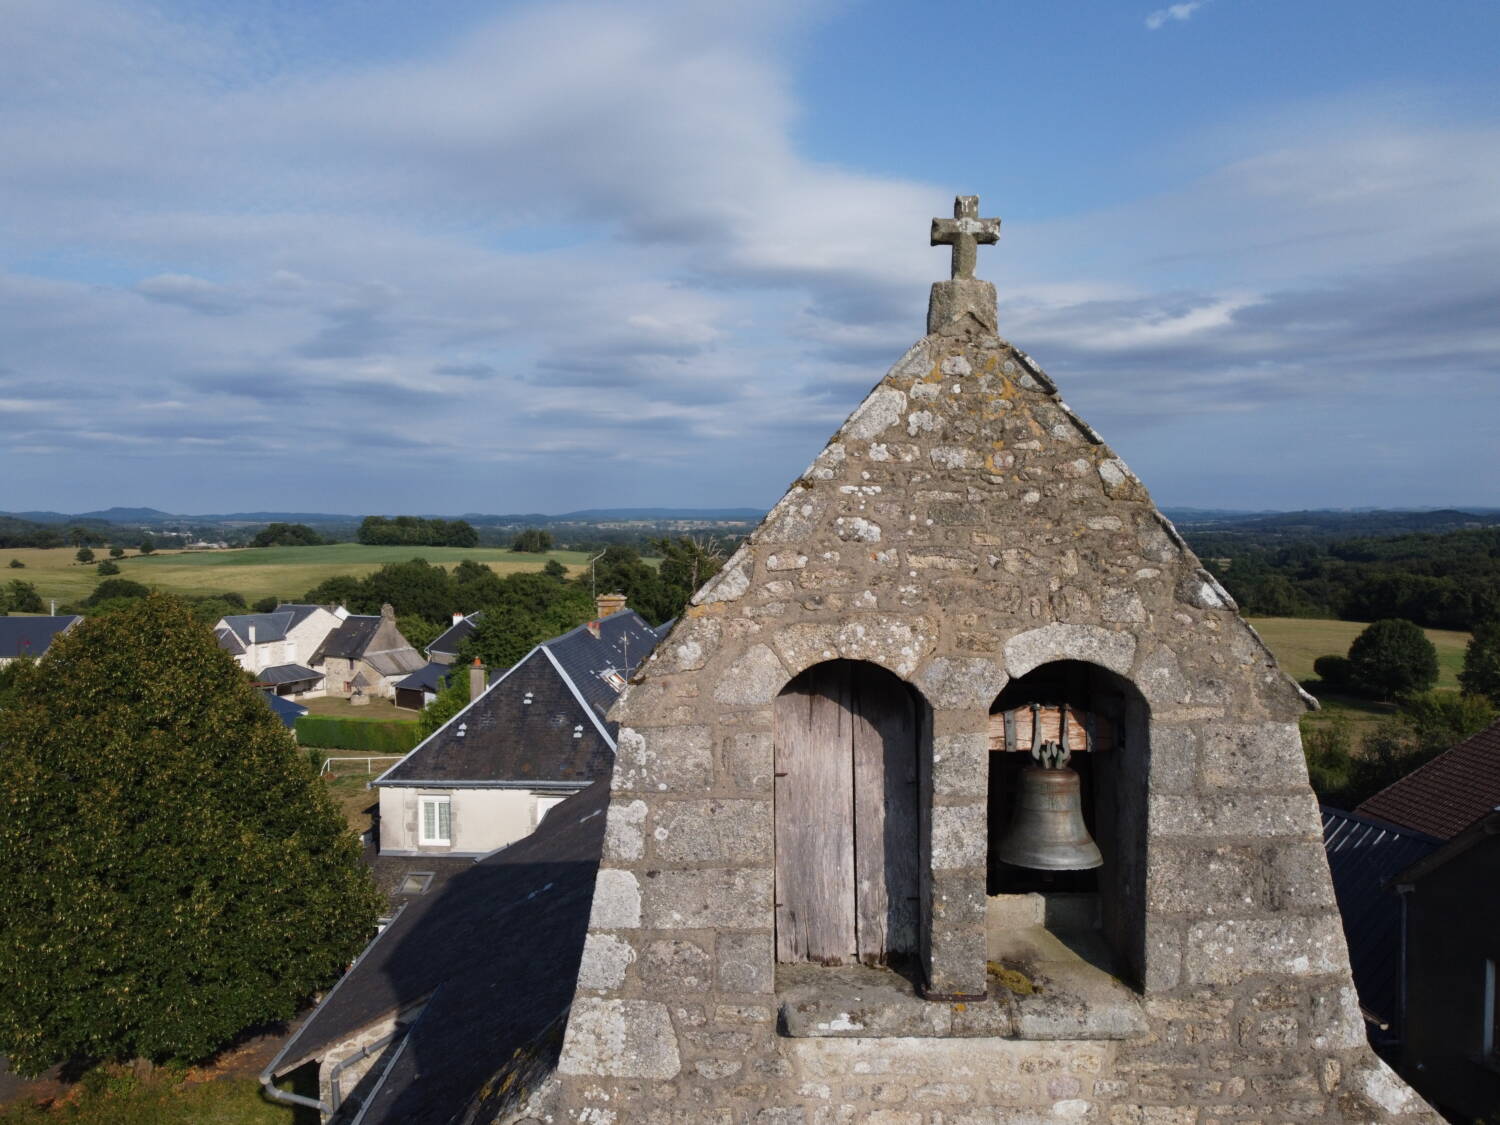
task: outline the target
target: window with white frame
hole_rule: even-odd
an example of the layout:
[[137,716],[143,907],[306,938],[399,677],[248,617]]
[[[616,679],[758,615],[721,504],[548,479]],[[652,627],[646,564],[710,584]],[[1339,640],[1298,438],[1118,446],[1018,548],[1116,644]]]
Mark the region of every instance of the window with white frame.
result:
[[419,843],[423,845],[451,845],[451,798],[445,795],[439,796],[419,797]]

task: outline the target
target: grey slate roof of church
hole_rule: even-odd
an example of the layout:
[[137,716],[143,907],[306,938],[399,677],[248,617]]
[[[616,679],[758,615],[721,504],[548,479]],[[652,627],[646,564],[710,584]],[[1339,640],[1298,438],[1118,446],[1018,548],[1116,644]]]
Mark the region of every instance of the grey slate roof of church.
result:
[[476,700],[373,782],[377,785],[409,785],[423,783],[572,783],[580,786],[609,774],[613,761],[613,742],[572,689],[544,647],[537,647]]
[[1401,904],[1397,893],[1387,884],[1398,874],[1439,847],[1442,841],[1418,832],[1396,828],[1350,813],[1324,806],[1322,813],[1325,847],[1350,956],[1354,980],[1362,1007],[1389,1023],[1396,1019],[1400,984]]
[[[555,807],[532,835],[476,861],[424,895],[413,897],[360,957],[273,1062],[277,1074],[290,1070],[372,1023],[431,997],[368,1101],[363,1125],[400,1122],[421,1125],[452,1121],[476,1097],[488,1079],[519,1050],[527,1050],[570,1003],[583,945],[602,840],[609,784],[602,781]],[[415,870],[425,861],[408,857],[406,863]]]
[[82,619],[79,615],[34,616],[0,616],[0,659],[9,659],[21,656],[39,657],[47,651],[54,637],[63,632]]

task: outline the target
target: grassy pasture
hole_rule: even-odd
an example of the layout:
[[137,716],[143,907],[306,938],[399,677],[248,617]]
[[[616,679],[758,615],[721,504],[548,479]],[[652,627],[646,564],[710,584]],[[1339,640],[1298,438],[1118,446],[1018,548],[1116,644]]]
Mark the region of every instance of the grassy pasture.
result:
[[[1333,654],[1345,656],[1351,643],[1367,626],[1363,623],[1334,620],[1268,617],[1248,619],[1275,655],[1282,668],[1298,681],[1314,678],[1313,663],[1318,656]],[[1457,676],[1462,667],[1464,651],[1471,635],[1465,632],[1425,629],[1425,634],[1437,650],[1440,672],[1437,688],[1457,690]]]
[[[1314,679],[1313,662],[1319,656],[1331,654],[1345,655],[1350,644],[1367,625],[1362,623],[1322,619],[1284,618],[1254,618],[1249,620],[1275,655],[1282,668],[1300,682]],[[1394,705],[1320,689],[1316,693],[1322,708],[1302,718],[1304,732],[1340,717],[1347,719],[1357,742],[1379,721],[1398,710]],[[1425,633],[1437,651],[1440,672],[1437,690],[1458,690],[1457,676],[1470,635],[1464,632],[1426,629]]]
[[[167,592],[196,595],[236,592],[251,602],[269,596],[293,601],[329,577],[345,574],[361,577],[388,563],[420,557],[435,565],[453,566],[466,558],[483,563],[501,575],[541,568],[548,559],[556,558],[576,574],[588,561],[584,552],[556,551],[544,555],[515,553],[503,547],[392,547],[342,543],[315,547],[282,547],[195,551],[160,551],[149,556],[133,554],[117,561],[121,576]],[[101,580],[94,564],[76,564],[73,547],[0,549],[0,583],[18,578],[33,583],[43,599],[56,598],[60,604],[82,600]],[[25,564],[24,569],[9,569],[7,563],[15,557]],[[104,549],[95,549],[96,561],[108,556]]]

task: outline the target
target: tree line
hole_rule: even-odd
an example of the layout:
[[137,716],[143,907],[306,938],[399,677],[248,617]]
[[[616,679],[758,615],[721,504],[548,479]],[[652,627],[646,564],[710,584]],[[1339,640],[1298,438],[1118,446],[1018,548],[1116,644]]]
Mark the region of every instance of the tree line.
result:
[[474,528],[464,519],[448,520],[410,516],[398,516],[391,518],[380,516],[367,516],[361,523],[357,533],[358,543],[370,545],[473,547],[478,545],[479,537]]
[[1203,533],[1192,536],[1192,547],[1250,616],[1331,617],[1362,622],[1398,617],[1428,628],[1471,630],[1479,623],[1500,618],[1500,529],[1486,528],[1439,534],[1410,534],[1387,538],[1356,538],[1323,543],[1303,542],[1272,548],[1247,547],[1242,537]]

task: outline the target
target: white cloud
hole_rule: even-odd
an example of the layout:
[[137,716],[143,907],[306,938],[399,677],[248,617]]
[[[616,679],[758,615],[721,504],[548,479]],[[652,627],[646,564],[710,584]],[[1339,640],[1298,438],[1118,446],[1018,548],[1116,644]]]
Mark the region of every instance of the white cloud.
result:
[[[0,47],[0,91],[13,100],[0,120],[0,233],[13,273],[0,272],[0,408],[11,407],[0,472],[17,493],[69,487],[99,508],[97,464],[76,454],[104,444],[137,499],[167,508],[230,509],[236,487],[298,507],[310,466],[321,486],[317,508],[360,510],[377,494],[387,509],[560,510],[584,503],[766,503],[920,329],[927,283],[942,274],[947,255],[926,246],[926,220],[946,209],[944,191],[914,180],[818,164],[793,144],[798,105],[778,50],[801,14],[789,6],[747,5],[733,27],[686,1],[629,7],[567,3],[521,8],[389,61],[305,67],[238,42],[211,24],[180,25],[113,3],[84,11],[30,0]],[[1075,403],[1136,463],[1129,441],[1172,418],[1264,414],[1284,400],[1314,401],[1320,387],[1378,387],[1389,362],[1421,366],[1474,419],[1486,407],[1474,376],[1500,348],[1479,308],[1500,243],[1500,140],[1493,131],[1392,123],[1356,101],[1342,119],[1293,114],[1258,132],[1199,181],[1103,212],[1008,227],[983,269],[1001,282],[1001,327],[1051,369]],[[1162,9],[1162,20],[1189,18],[1195,3]]]
[[1202,7],[1205,0],[1187,0],[1187,2],[1176,3],[1164,8],[1153,11],[1146,16],[1145,25],[1149,30],[1158,30],[1170,21],[1188,21],[1196,11]]

